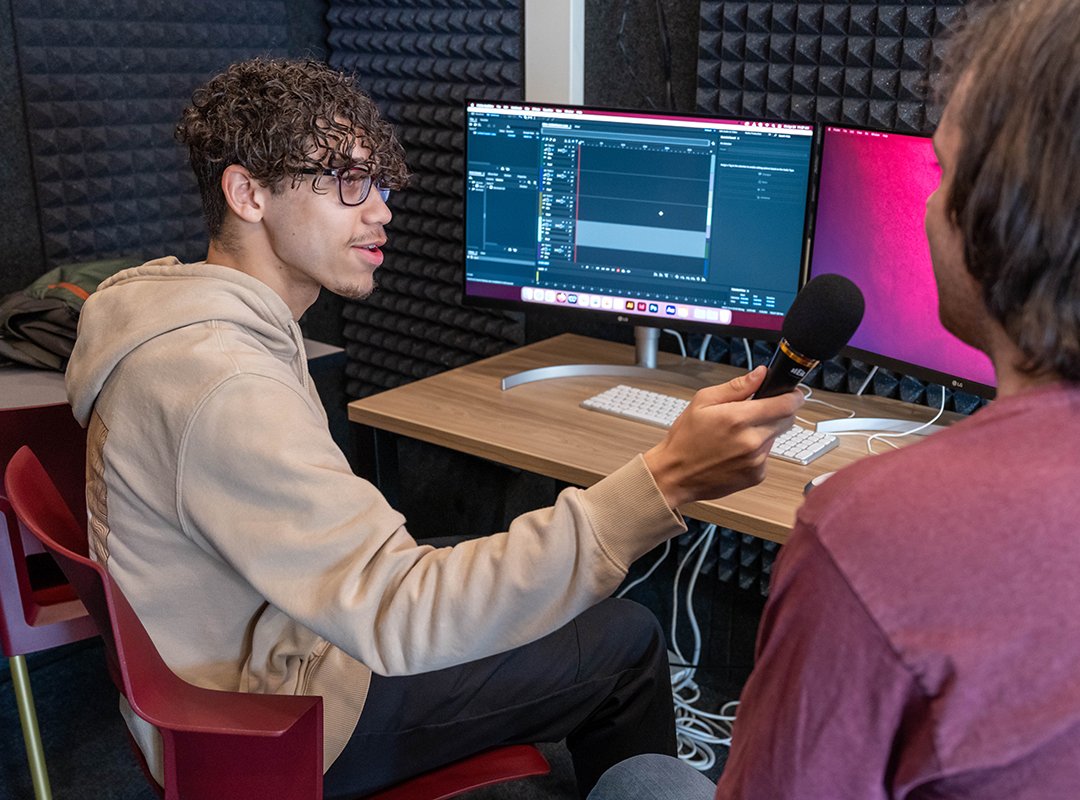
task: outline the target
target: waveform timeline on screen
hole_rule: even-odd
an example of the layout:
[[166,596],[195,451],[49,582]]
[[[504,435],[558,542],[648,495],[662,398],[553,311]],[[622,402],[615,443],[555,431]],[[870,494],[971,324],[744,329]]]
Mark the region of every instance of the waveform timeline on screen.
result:
[[468,102],[466,110],[465,221],[465,296],[470,302],[517,307],[542,307],[612,315],[639,325],[707,328],[717,332],[775,333],[799,288],[804,271],[814,129],[812,125],[514,103]]
[[827,273],[842,274],[858,284],[866,300],[865,318],[844,352],[874,364],[983,396],[992,396],[995,380],[992,364],[986,355],[956,338],[942,326],[938,316],[938,295],[923,221],[926,201],[939,183],[940,173],[930,137],[826,125],[821,142],[820,172],[812,240],[811,276]]

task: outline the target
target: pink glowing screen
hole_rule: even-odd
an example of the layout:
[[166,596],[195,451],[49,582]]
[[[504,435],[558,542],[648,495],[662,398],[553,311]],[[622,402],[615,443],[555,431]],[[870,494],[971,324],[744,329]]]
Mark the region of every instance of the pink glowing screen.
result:
[[[867,360],[902,372],[908,366],[912,375],[940,383],[951,377],[992,387],[996,384],[990,360],[982,353],[960,341],[942,327],[938,315],[938,297],[923,222],[926,198],[936,189],[940,176],[930,137],[829,126],[825,128],[810,276],[838,272],[856,282],[866,298],[865,318],[848,345],[872,356]],[[926,369],[938,375],[925,375]]]

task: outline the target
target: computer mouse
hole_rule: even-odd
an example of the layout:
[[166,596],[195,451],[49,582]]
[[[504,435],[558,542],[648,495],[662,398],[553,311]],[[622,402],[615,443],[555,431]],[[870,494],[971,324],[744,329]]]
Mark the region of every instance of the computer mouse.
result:
[[829,471],[816,476],[807,483],[804,488],[804,495],[808,493],[811,489],[820,485],[826,481],[830,477],[835,474],[835,471]]

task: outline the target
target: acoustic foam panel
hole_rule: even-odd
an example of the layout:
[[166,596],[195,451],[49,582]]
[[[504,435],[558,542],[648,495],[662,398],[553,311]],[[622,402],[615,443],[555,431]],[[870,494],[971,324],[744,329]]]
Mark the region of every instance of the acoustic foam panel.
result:
[[46,259],[50,265],[121,255],[144,257],[172,254],[187,260],[204,257],[207,238],[196,184],[182,148],[174,141],[173,130],[195,87],[231,62],[256,55],[284,56],[287,33],[284,0],[242,0],[228,4],[153,0],[58,0],[45,4],[28,0],[13,0],[15,38]]
[[524,341],[523,323],[512,314],[462,307],[464,99],[521,99],[523,82],[523,0],[399,0],[393,3],[332,0],[328,14],[331,65],[356,73],[402,141],[413,178],[407,191],[391,195],[390,206],[395,218],[389,227],[385,263],[377,274],[378,291],[365,301],[347,303],[344,308],[348,395],[361,397],[491,355]]
[[934,2],[904,2],[900,0],[857,0],[853,2],[719,2],[704,0],[701,5],[698,71],[698,105],[701,109],[740,116],[765,117],[869,126],[901,131],[926,131],[934,126],[925,98],[926,81],[940,37],[963,7],[963,0],[938,0]]

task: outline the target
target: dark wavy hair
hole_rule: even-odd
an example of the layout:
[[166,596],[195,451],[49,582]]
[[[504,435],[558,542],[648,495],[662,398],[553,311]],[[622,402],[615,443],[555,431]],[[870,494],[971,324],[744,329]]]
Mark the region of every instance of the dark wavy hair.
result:
[[[370,159],[358,166],[369,171],[381,185],[393,189],[403,189],[409,178],[402,149],[391,126],[381,118],[373,100],[358,87],[355,78],[316,61],[257,58],[232,65],[193,93],[191,105],[185,108],[175,133],[177,140],[188,148],[190,160],[200,188],[204,215],[211,238],[221,237],[226,206],[220,183],[225,168],[233,164],[243,165],[255,179],[276,193],[286,179],[298,186],[301,169],[353,166],[352,152],[358,143],[371,151]],[[315,191],[326,191],[317,179],[312,184]]]
[[961,146],[947,207],[963,234],[966,267],[981,284],[987,307],[1022,353],[1028,374],[1057,375],[1071,382],[1080,382],[1080,12],[1076,0],[1003,0],[971,6],[968,20],[948,48],[937,89],[940,101],[955,96],[961,133]]

